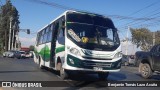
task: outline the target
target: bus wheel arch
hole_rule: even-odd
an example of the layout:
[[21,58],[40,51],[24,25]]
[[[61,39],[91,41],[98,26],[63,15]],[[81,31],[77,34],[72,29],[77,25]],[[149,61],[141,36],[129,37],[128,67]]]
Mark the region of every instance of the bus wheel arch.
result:
[[38,59],[39,68],[42,69],[45,67],[41,65],[41,59],[42,61],[41,56],[39,56]]
[[41,59],[39,55],[38,59],[38,63],[40,66],[41,62]]
[[56,68],[57,72],[58,70],[59,72],[62,65],[61,58],[59,57],[57,59]]
[[63,80],[68,78],[68,74],[66,70],[62,67],[62,62],[60,57],[57,58],[57,62],[56,65],[57,63],[56,68],[59,72],[60,77],[63,79]]

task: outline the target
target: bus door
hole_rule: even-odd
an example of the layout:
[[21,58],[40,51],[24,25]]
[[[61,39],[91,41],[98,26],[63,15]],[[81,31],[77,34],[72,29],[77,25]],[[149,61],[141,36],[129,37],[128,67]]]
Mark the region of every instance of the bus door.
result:
[[66,28],[63,27],[65,23],[64,22],[64,17],[61,18],[56,22],[53,24],[53,33],[52,37],[51,52],[51,56],[50,63],[51,61],[50,65],[51,67],[55,67],[55,65],[56,55],[57,51],[60,51],[55,49],[57,48],[55,47],[59,46],[59,44],[65,45],[64,44],[64,29]]
[[49,58],[50,54],[49,51],[50,53],[49,46],[49,42],[48,44],[49,40],[47,39],[48,37],[49,27],[48,27],[44,30],[45,34],[43,36],[43,42],[44,44],[42,49],[43,51],[43,59],[45,62],[44,61],[44,66],[50,66],[45,63],[46,62],[48,62],[50,58],[50,56]]
[[50,67],[55,67],[55,58],[56,58],[55,54],[56,56],[55,52],[56,46],[57,36],[58,32],[59,24],[58,22],[55,23],[51,25],[53,25],[52,30],[53,31],[52,34],[51,47],[51,52],[50,50],[51,55],[50,60]]

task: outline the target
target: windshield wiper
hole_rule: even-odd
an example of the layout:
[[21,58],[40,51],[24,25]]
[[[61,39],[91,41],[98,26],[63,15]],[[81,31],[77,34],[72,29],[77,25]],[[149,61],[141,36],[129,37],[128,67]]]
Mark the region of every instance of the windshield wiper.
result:
[[101,31],[100,33],[97,27],[96,29],[96,36],[98,43],[98,44],[102,44],[101,41],[101,37],[100,39],[101,35]]

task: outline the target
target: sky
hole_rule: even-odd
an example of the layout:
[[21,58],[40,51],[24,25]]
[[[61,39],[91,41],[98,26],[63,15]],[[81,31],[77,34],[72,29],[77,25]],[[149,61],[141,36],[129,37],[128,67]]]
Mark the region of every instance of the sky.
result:
[[[158,16],[160,16],[160,0],[41,0],[43,1],[47,1],[52,3],[56,3],[64,6],[69,7],[76,9],[81,10],[92,12],[99,14],[102,14],[111,18],[113,21],[116,27],[119,31],[119,35],[121,39],[123,39],[127,36],[126,34],[128,29],[127,27],[135,28],[146,27],[145,23],[151,25],[146,28],[148,28],[152,31],[155,31],[160,30],[160,22],[157,21],[159,20]],[[32,2],[35,0],[11,0],[12,4],[16,7],[19,12],[20,18],[19,17],[20,23],[20,29],[30,29],[32,34],[28,35],[24,32],[20,32],[19,35],[20,40],[22,44],[22,46],[27,46],[34,45],[35,43],[36,36],[36,32],[40,30],[43,27],[48,24],[54,19],[67,10],[65,9],[59,8],[38,3]],[[155,19],[151,21],[150,20],[142,21],[143,20],[139,21],[136,19],[141,19],[144,18],[151,18]],[[6,0],[0,0],[1,1],[4,5]],[[129,37],[131,37],[131,35],[129,32]],[[121,17],[125,17],[125,19],[123,18]]]

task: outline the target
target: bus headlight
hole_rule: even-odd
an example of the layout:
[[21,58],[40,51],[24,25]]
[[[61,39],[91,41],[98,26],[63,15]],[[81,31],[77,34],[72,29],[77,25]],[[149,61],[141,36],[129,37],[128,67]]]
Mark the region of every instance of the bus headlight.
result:
[[122,53],[120,52],[119,52],[114,55],[114,59],[117,58],[118,58],[122,57]]
[[70,54],[71,53],[77,56],[81,56],[81,55],[78,49],[74,48],[70,48],[69,52],[70,50]]

